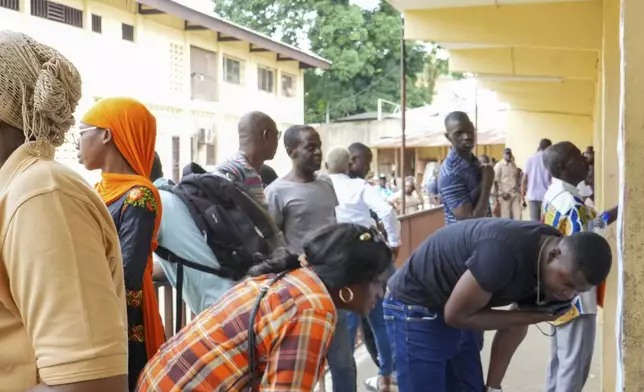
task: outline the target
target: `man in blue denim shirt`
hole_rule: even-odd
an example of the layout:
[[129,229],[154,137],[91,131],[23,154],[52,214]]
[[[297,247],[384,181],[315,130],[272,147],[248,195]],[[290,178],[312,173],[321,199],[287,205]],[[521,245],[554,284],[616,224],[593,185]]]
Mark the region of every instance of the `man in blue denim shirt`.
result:
[[389,280],[383,306],[388,333],[395,349],[399,391],[404,392],[428,391],[437,392],[482,392],[484,385],[479,348],[468,332],[501,329],[555,320],[560,313],[535,310],[499,310],[491,309],[519,302],[533,305],[542,303],[541,299],[555,301],[564,301],[564,309],[578,293],[590,290],[594,284],[601,283],[609,272],[612,259],[610,247],[604,238],[594,233],[577,233],[564,238],[556,229],[540,223],[491,218],[466,220],[439,230],[420,245],[401,269]]
[[471,152],[474,147],[475,133],[474,126],[465,112],[454,111],[445,118],[446,131],[445,136],[450,142],[452,146],[447,157],[440,167],[437,189],[444,207],[446,226],[461,220],[491,216],[489,201],[489,197],[494,178],[494,171],[492,167],[481,163]]

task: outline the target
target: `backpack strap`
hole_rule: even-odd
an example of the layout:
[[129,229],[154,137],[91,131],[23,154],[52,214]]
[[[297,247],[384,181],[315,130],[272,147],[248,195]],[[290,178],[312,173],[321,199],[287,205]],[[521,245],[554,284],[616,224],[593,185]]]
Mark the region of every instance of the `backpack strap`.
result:
[[256,375],[256,369],[258,365],[256,355],[256,345],[255,320],[262,300],[266,295],[271,286],[286,276],[290,271],[283,271],[270,281],[268,285],[263,286],[260,290],[260,293],[251,312],[249,323],[248,337],[249,367],[249,377],[248,392],[252,392],[255,381]]
[[199,264],[182,258],[178,256],[166,248],[158,245],[154,252],[161,258],[171,263],[177,263],[177,271],[176,288],[177,292],[176,301],[176,308],[175,333],[178,333],[182,327],[181,323],[182,317],[183,291],[184,266],[207,273],[219,276],[222,272],[217,269]]
[[207,172],[203,167],[198,164],[194,162],[191,162],[191,163],[185,166],[182,171],[182,176],[186,176],[192,174],[202,174]]

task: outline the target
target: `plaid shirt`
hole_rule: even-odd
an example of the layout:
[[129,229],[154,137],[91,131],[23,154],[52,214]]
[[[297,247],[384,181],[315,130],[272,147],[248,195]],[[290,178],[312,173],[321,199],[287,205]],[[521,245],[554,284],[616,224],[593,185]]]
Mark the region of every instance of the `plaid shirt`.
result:
[[[202,313],[188,326],[166,343],[155,357],[150,360],[140,377],[137,392],[155,391],[171,392],[176,391],[246,391],[248,387],[248,330],[250,314],[263,285],[269,284],[275,275],[268,275],[246,280],[234,287],[217,303]],[[253,391],[312,391],[322,373],[327,350],[334,332],[337,315],[335,307],[325,286],[311,270],[301,268],[289,274],[272,286],[262,301],[255,324],[258,367],[256,374],[259,381]]]

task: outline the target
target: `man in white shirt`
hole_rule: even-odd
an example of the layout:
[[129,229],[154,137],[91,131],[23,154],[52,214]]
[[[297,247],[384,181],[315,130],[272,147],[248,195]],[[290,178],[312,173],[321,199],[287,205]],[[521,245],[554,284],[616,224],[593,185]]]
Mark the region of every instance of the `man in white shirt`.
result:
[[[390,246],[396,251],[399,245],[400,237],[397,218],[392,206],[383,199],[377,187],[370,184],[362,178],[352,178],[347,175],[351,157],[348,149],[338,147],[330,150],[327,156],[327,169],[337,196],[336,216],[338,222],[343,222],[359,224],[366,227],[373,227],[376,223],[371,216],[372,210],[383,223]],[[370,389],[381,391],[391,391],[392,375],[394,368],[393,354],[389,341],[383,314],[382,301],[379,301],[368,317],[369,324],[373,332],[378,352],[378,361],[380,366],[378,378],[365,380]],[[349,331],[353,347],[360,318],[359,314],[351,313],[348,317]],[[371,160],[370,154],[364,159],[366,167],[364,171],[368,173]]]

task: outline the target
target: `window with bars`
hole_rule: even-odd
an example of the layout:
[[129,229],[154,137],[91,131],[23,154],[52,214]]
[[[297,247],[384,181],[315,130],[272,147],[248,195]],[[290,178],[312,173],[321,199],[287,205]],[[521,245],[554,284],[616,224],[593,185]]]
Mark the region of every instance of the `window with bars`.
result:
[[205,145],[206,153],[206,165],[210,166],[214,166],[216,163],[216,145],[214,144],[207,144]]
[[34,16],[44,18],[53,21],[66,24],[72,26],[82,28],[83,26],[83,11],[57,3],[46,0],[31,0],[31,14]]
[[180,137],[176,136],[172,136],[172,178],[174,182],[179,182],[180,178]]
[[192,99],[214,102],[218,100],[218,74],[217,70],[218,58],[217,53],[196,47],[191,46],[191,59],[190,63],[191,69],[191,95]]
[[233,59],[228,57],[224,57],[224,80],[229,83],[240,85],[242,84],[242,65],[241,61]]
[[0,8],[4,8],[12,10],[19,11],[19,0],[0,0]]
[[282,85],[282,95],[286,97],[295,97],[296,95],[295,84],[295,77],[291,75],[282,73],[281,77]]
[[123,23],[122,26],[122,39],[127,41],[134,42],[134,26]]
[[197,148],[196,139],[194,136],[191,136],[190,142],[191,147],[190,154],[190,162],[195,162],[195,153]]
[[92,14],[92,20],[91,18],[92,26],[92,30],[93,32],[101,34],[102,32],[102,18],[101,16]]
[[274,92],[275,77],[275,73],[273,70],[259,66],[258,69],[258,89],[265,92],[272,93]]

